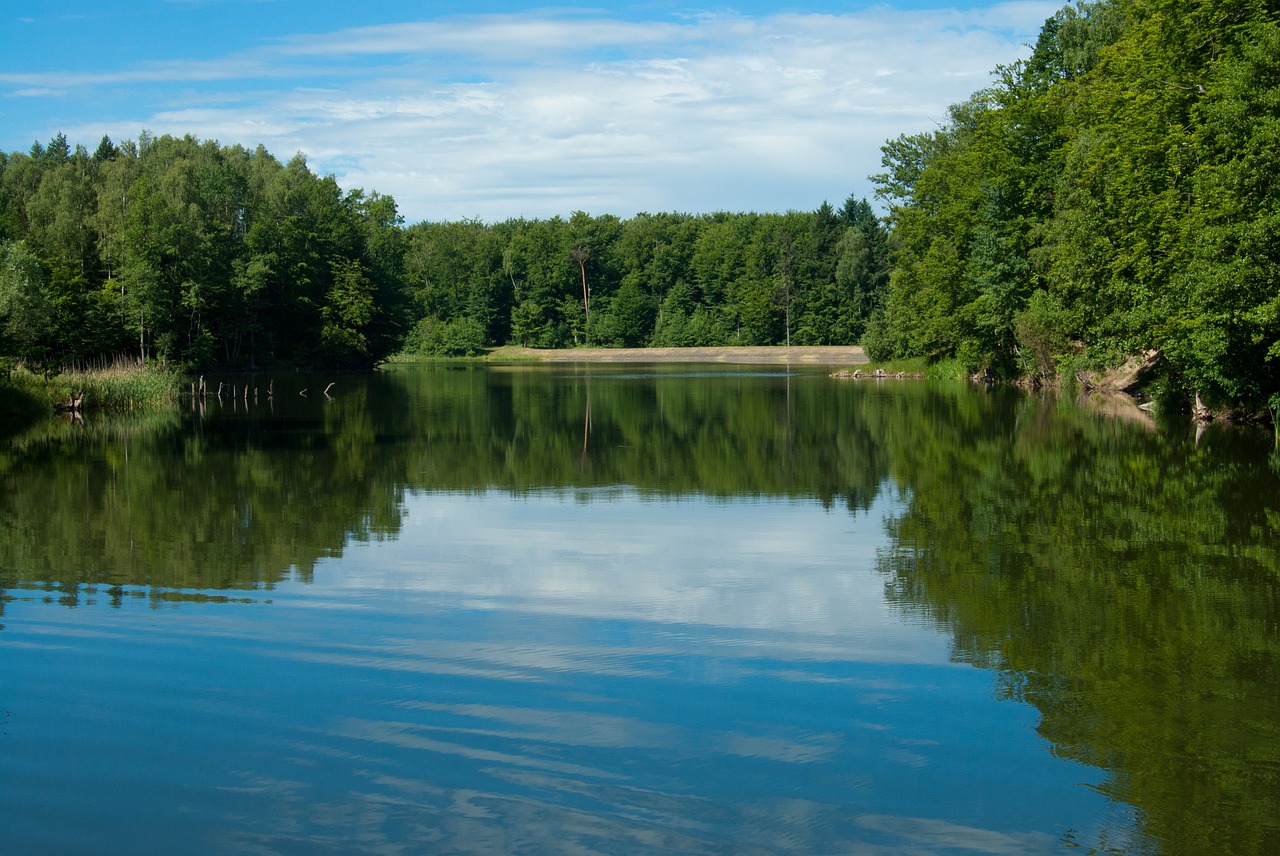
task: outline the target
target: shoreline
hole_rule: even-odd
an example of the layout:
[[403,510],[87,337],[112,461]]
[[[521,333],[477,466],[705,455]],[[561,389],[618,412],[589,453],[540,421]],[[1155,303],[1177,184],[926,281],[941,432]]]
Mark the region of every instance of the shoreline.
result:
[[712,363],[739,364],[797,364],[831,366],[863,365],[869,362],[860,345],[844,346],[792,346],[653,348],[597,348],[543,349],[507,346],[496,349],[486,357],[487,361],[618,363]]

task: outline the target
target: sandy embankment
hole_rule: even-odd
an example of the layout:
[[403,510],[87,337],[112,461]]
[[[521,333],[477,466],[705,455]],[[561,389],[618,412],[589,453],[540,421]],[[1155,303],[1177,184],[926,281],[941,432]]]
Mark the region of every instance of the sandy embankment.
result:
[[869,362],[860,346],[819,346],[797,347],[770,346],[759,347],[638,348],[634,349],[582,348],[556,350],[513,347],[503,347],[490,354],[489,360],[505,360],[560,362],[665,362],[751,364],[798,364],[844,366],[864,364]]

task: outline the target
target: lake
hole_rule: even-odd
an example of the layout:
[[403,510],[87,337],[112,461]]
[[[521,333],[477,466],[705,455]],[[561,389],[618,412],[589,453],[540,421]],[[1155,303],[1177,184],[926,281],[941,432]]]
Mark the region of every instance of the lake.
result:
[[140,415],[49,422],[0,442],[0,851],[18,854],[634,853],[821,854],[1277,853],[1280,849],[1280,464],[1268,430],[1164,421],[1110,403],[921,381],[837,381],[816,367],[424,365],[360,375],[260,375],[253,393]]

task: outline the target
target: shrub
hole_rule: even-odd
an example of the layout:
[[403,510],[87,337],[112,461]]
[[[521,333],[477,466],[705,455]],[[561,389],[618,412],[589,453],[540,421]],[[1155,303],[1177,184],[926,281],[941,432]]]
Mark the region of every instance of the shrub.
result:
[[451,320],[440,327],[433,346],[436,354],[440,356],[477,356],[484,353],[486,341],[484,328],[478,321],[465,317]]
[[1042,290],[1037,290],[1029,299],[1025,308],[1014,319],[1015,331],[1024,374],[1051,381],[1055,376],[1058,360],[1072,350],[1070,335],[1071,321],[1069,313],[1058,298]]

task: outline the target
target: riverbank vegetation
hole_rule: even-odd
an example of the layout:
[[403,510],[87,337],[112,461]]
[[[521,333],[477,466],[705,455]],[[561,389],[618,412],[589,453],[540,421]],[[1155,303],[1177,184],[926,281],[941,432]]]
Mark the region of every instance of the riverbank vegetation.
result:
[[998,69],[994,84],[951,108],[947,124],[933,131],[899,137],[883,147],[885,172],[877,178],[895,241],[894,268],[882,309],[862,340],[872,360],[909,356],[954,357],[973,370],[1044,379],[1122,363],[1127,355],[1159,352],[1155,390],[1186,401],[1200,393],[1210,404],[1261,407],[1280,401],[1280,187],[1277,166],[1280,130],[1280,8],[1262,0],[1112,0],[1065,7],[1046,23],[1028,59]]
[[175,403],[183,393],[186,379],[178,370],[122,362],[88,369],[72,369],[47,376],[34,373],[24,368],[13,369],[0,377],[0,418],[46,416],[58,411],[122,411]]
[[639,215],[628,220],[576,212],[567,219],[424,223],[405,227],[392,196],[340,190],[332,177],[316,177],[300,155],[283,165],[265,150],[145,133],[119,145],[104,137],[93,153],[59,136],[26,152],[0,156],[0,353],[19,359],[39,372],[128,353],[166,365],[247,369],[265,365],[356,367],[372,365],[399,351],[442,356],[475,356],[496,345],[573,346],[840,344],[857,341],[888,278],[888,232],[865,199],[788,214]]
[[165,136],[115,144],[105,136],[92,154],[59,135],[46,145],[35,144],[29,153],[0,156],[0,352],[18,358],[40,371],[132,354],[139,362],[244,368],[265,364],[372,366],[399,346],[405,326],[404,235],[393,199],[357,190],[342,192],[332,177],[316,177],[300,155],[284,165],[264,150]]
[[1266,0],[1100,0],[1066,7],[1046,22],[1029,58],[996,69],[993,84],[952,108],[941,128],[888,141],[877,185],[886,218],[861,199],[785,213],[640,214],[628,219],[576,211],[566,219],[403,223],[392,196],[340,189],[333,178],[314,175],[301,155],[283,164],[265,150],[150,134],[118,144],[104,137],[93,152],[59,136],[24,153],[0,154],[0,352],[42,373],[126,354],[167,367],[250,369],[265,365],[369,367],[396,353],[472,357],[496,346],[686,347],[862,343],[875,363],[946,362],[946,373],[1053,382],[1153,354],[1147,388],[1172,400],[1280,412],[1280,187],[1280,9]]
[[889,233],[866,201],[849,197],[839,210],[826,203],[813,211],[778,214],[640,214],[628,220],[576,212],[568,219],[516,220],[490,225],[473,222],[418,224],[407,229],[413,299],[420,316],[406,340],[406,351],[430,354],[476,354],[485,346],[507,343],[536,347],[686,347],[853,344],[860,338],[888,278]]

